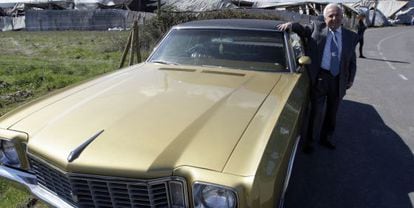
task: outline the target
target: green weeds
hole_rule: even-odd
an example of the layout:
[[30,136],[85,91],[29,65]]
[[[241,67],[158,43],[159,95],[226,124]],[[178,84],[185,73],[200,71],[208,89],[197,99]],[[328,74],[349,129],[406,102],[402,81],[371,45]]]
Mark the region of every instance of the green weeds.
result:
[[110,32],[106,31],[102,32],[93,31],[37,32],[6,32],[0,33],[0,116],[17,105],[42,95],[49,92],[97,75],[117,69],[123,48],[126,42],[128,32]]

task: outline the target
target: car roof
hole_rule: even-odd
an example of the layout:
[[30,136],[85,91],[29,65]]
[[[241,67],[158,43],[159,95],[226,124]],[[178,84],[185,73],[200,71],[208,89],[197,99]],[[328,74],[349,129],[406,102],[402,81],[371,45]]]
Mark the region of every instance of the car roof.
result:
[[253,19],[213,19],[209,20],[201,20],[184,23],[175,26],[172,28],[179,29],[204,28],[235,29],[245,29],[266,30],[273,30],[278,31],[275,26],[285,22],[281,21],[273,20]]

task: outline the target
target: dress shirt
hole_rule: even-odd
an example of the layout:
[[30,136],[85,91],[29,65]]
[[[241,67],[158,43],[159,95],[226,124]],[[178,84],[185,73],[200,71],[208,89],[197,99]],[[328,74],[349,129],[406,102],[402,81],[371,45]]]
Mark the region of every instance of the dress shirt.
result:
[[[332,34],[333,32],[329,27],[326,39],[325,47],[324,48],[321,66],[321,68],[325,69],[329,71],[330,67],[331,55],[331,44],[335,44],[333,41],[333,36]],[[338,55],[339,59],[341,57],[342,47],[342,29],[340,26],[336,31],[335,35],[336,37],[338,49]]]

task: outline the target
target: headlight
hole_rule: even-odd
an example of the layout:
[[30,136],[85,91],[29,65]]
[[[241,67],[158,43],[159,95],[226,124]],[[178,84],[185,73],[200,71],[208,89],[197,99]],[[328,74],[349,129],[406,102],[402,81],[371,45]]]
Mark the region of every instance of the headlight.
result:
[[193,187],[194,204],[196,208],[232,208],[236,207],[237,201],[236,193],[232,190],[221,186],[204,184],[196,183]]
[[20,162],[19,158],[18,153],[13,142],[5,140],[0,140],[0,163],[6,165],[15,167],[19,168],[20,166]]

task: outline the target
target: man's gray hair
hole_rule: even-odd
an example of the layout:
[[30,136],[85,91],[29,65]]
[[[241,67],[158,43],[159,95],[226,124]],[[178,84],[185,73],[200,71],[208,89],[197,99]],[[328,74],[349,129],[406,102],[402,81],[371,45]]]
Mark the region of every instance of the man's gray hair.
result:
[[343,11],[341,5],[337,3],[330,3],[328,4],[327,4],[323,11],[323,16],[326,17],[326,14],[328,9],[333,7],[338,8],[342,15],[343,13]]

